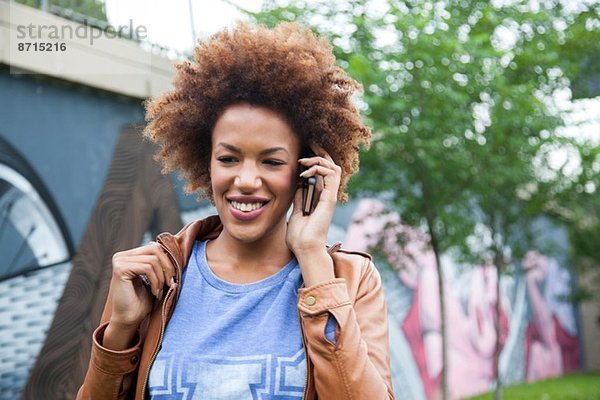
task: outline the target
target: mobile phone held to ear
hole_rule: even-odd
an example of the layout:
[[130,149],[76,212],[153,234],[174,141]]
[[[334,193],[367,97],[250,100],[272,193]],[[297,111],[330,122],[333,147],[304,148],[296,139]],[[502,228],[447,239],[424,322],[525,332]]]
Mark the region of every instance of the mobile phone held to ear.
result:
[[303,193],[302,202],[302,212],[304,216],[309,215],[312,211],[314,203],[316,190],[316,185],[317,179],[313,176],[314,177],[303,178],[302,189]]
[[[302,211],[303,215],[310,215],[314,207],[315,200],[316,196],[316,186],[317,180],[315,176],[301,179],[302,193]],[[309,158],[315,156],[314,152],[308,147],[304,147],[301,153],[301,158]],[[307,168],[302,168],[303,172]]]

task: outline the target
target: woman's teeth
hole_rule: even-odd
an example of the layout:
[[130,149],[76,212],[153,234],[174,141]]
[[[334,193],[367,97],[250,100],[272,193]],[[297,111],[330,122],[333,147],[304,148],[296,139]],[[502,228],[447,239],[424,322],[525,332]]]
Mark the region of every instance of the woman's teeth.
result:
[[253,211],[261,207],[262,207],[263,203],[242,203],[234,201],[231,201],[232,206],[237,209],[241,211],[248,212]]

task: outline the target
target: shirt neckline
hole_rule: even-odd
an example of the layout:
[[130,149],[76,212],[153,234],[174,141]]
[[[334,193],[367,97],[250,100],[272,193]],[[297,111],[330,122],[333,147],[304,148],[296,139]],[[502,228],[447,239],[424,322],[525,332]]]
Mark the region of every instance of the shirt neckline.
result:
[[244,293],[282,284],[294,268],[299,267],[295,256],[282,268],[276,273],[261,280],[255,282],[244,284],[240,284],[229,282],[220,278],[214,274],[208,263],[206,255],[206,246],[208,240],[203,241],[196,241],[194,254],[196,263],[201,274],[208,283],[215,288],[220,290],[232,293]]

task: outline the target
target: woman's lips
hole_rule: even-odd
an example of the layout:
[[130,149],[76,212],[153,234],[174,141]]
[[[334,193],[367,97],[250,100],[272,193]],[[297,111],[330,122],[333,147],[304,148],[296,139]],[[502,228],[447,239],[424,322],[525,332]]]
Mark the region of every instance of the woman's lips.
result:
[[265,207],[268,202],[264,204],[260,207],[252,211],[245,212],[234,208],[230,201],[227,201],[228,207],[231,214],[237,219],[243,221],[248,221],[253,220],[257,218],[262,214],[265,209]]

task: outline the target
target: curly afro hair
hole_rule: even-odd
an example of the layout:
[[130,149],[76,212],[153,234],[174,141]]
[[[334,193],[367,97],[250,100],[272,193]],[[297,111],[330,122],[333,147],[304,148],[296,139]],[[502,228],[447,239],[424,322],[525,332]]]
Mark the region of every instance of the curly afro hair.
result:
[[322,146],[342,169],[338,199],[345,202],[348,197],[345,188],[349,178],[358,171],[359,144],[369,147],[371,131],[362,121],[359,113],[350,98],[363,87],[334,64],[335,60],[331,46],[326,39],[315,36],[311,30],[296,23],[282,23],[272,29],[241,22],[230,30],[226,29],[197,44],[194,54],[194,62],[185,61],[175,65],[174,90],[145,103],[147,124],[143,135],[160,146],[154,158],[162,164],[163,174],[178,170],[186,182],[185,193],[201,192],[198,199],[208,198],[213,202],[209,168],[211,153],[211,135],[217,119],[228,106],[243,102],[274,109],[286,118],[304,146],[314,142]]

